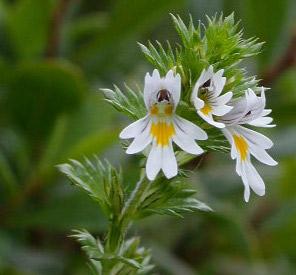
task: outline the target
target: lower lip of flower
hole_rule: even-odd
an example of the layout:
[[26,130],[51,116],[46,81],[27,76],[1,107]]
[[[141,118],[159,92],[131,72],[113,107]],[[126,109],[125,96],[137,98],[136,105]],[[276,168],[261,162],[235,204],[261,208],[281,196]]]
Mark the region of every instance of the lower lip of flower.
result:
[[154,122],[152,123],[150,132],[153,138],[157,139],[156,140],[157,145],[162,146],[160,147],[168,146],[169,143],[171,138],[175,135],[175,129],[173,123],[169,122],[161,121],[157,121],[159,122]]
[[238,152],[239,152],[240,156],[243,161],[246,160],[248,152],[248,147],[249,147],[247,142],[246,141],[244,137],[237,135],[233,135],[234,142]]
[[212,110],[212,108],[209,104],[205,103],[204,107],[199,110],[206,115],[208,115]]

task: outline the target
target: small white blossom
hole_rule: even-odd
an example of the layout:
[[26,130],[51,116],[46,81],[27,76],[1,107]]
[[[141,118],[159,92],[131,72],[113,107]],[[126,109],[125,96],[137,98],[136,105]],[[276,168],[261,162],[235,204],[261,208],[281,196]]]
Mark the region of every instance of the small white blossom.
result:
[[272,118],[266,116],[272,111],[264,109],[266,104],[264,88],[262,86],[261,95],[257,97],[253,90],[249,89],[246,92],[244,97],[234,102],[233,109],[228,113],[220,118],[220,121],[224,123],[225,127],[222,131],[231,145],[231,158],[236,160],[236,172],[241,177],[245,187],[244,196],[245,201],[248,201],[250,196],[250,188],[258,195],[263,196],[265,193],[265,186],[263,181],[259,174],[252,164],[251,161],[251,155],[253,155],[258,161],[271,166],[277,165],[277,162],[265,151],[273,146],[273,142],[265,136],[248,128],[241,126],[241,124],[246,124],[263,127],[273,127],[276,125],[271,125]]
[[223,75],[224,70],[219,70],[215,74],[211,65],[207,70],[203,70],[200,76],[195,85],[191,96],[191,100],[196,109],[199,116],[203,118],[207,122],[212,125],[219,128],[223,128],[226,126],[221,122],[215,121],[213,116],[222,116],[229,112],[233,107],[226,105],[232,98],[232,92],[228,92],[222,95],[220,95],[225,85],[226,79]]
[[180,100],[181,88],[181,79],[179,74],[174,75],[172,70],[168,71],[165,77],[161,78],[158,70],[154,70],[151,77],[148,72],[145,77],[144,98],[145,103],[148,113],[145,117],[133,123],[124,129],[120,134],[120,138],[125,139],[134,138],[133,142],[128,147],[126,153],[131,154],[137,153],[145,149],[152,142],[152,146],[146,164],[146,173],[149,180],[154,180],[161,169],[167,178],[171,178],[177,175],[178,171],[177,163],[173,149],[172,142],[176,143],[181,149],[189,153],[198,155],[204,152],[202,148],[196,144],[195,140],[203,140],[207,139],[207,134],[200,128],[194,124],[176,115],[175,110]]

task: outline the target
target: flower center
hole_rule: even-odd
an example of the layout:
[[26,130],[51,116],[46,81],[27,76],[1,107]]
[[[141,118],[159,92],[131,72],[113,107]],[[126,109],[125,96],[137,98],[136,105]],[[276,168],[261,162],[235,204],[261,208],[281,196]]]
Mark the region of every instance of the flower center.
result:
[[175,129],[173,124],[171,122],[159,121],[158,122],[154,122],[152,123],[150,132],[153,138],[157,139],[156,140],[157,145],[162,146],[160,147],[168,146],[170,140],[175,133]]
[[152,105],[150,109],[150,114],[152,115],[156,115],[162,117],[167,116],[171,116],[173,113],[174,107],[173,109],[173,104],[171,95],[169,91],[165,89],[161,89],[157,94],[157,102]]
[[157,96],[157,102],[160,102],[158,103],[165,101],[170,102],[171,100],[171,95],[169,91],[165,89],[161,89],[163,90],[158,91]]
[[208,87],[206,87],[202,86],[199,90],[199,98],[203,100],[204,102],[204,108],[203,106],[200,110],[203,114],[207,115],[212,111],[212,107],[211,106],[209,103],[209,98]]
[[207,115],[212,111],[212,107],[205,101],[204,102],[205,104],[203,108],[200,109],[200,111],[206,115]]
[[244,137],[236,135],[233,135],[234,142],[238,152],[239,152],[240,156],[243,161],[246,160],[248,153],[248,147],[249,147],[247,142],[246,141]]

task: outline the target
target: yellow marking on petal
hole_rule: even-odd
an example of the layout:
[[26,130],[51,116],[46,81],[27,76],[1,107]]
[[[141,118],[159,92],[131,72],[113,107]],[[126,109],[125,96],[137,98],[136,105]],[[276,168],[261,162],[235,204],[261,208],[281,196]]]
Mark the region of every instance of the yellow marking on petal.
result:
[[212,107],[206,103],[205,103],[204,107],[199,110],[206,115],[207,115],[212,111]]
[[157,145],[159,145],[163,147],[166,146],[168,146],[170,140],[175,133],[174,125],[172,123],[162,122],[158,122],[154,123],[154,121],[151,126],[150,134],[156,139]]
[[150,110],[150,114],[153,115],[157,115],[158,113],[158,109],[157,105],[152,105],[151,109]]
[[165,108],[165,114],[167,115],[171,115],[173,112],[173,106],[171,105],[167,105]]
[[243,161],[246,160],[248,153],[248,149],[249,147],[247,142],[243,136],[233,135],[234,142],[237,149]]

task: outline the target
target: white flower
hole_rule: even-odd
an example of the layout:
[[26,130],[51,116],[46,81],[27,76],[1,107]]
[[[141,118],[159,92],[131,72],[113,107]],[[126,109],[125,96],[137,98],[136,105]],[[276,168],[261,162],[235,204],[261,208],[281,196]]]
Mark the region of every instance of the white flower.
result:
[[271,110],[265,110],[265,96],[264,89],[262,86],[261,96],[257,97],[253,90],[249,89],[246,91],[245,96],[235,102],[232,110],[228,113],[219,119],[227,126],[222,131],[231,145],[231,158],[236,160],[236,172],[241,177],[245,187],[244,194],[244,198],[246,202],[249,200],[250,194],[250,188],[258,195],[263,196],[265,193],[265,186],[263,181],[259,174],[251,163],[251,155],[253,155],[258,161],[271,166],[277,165],[277,162],[265,151],[273,146],[273,142],[265,136],[248,128],[241,126],[241,124],[246,124],[263,127],[272,127],[276,125],[270,125],[272,118],[265,116],[271,112]]
[[175,77],[172,70],[168,71],[165,77],[161,78],[158,70],[154,70],[151,77],[148,72],[145,77],[144,98],[145,103],[148,113],[145,117],[133,123],[124,129],[120,134],[120,138],[124,139],[135,138],[127,149],[126,153],[131,154],[137,153],[145,149],[152,142],[152,146],[146,164],[146,173],[149,180],[154,180],[161,169],[167,178],[171,178],[177,175],[178,170],[177,163],[173,149],[172,141],[174,141],[180,148],[189,153],[198,155],[204,152],[202,148],[196,144],[195,140],[203,140],[207,139],[207,134],[200,128],[194,124],[176,115],[175,110],[180,100],[181,86],[181,79],[178,73]]
[[211,65],[207,70],[203,70],[200,76],[195,85],[191,96],[191,100],[196,109],[199,116],[212,125],[219,128],[223,128],[226,126],[222,123],[214,120],[213,115],[218,116],[222,116],[230,111],[233,107],[226,105],[232,98],[232,92],[228,92],[222,95],[220,95],[224,87],[226,80],[226,78],[222,76],[224,71],[225,70],[219,70],[215,74]]

